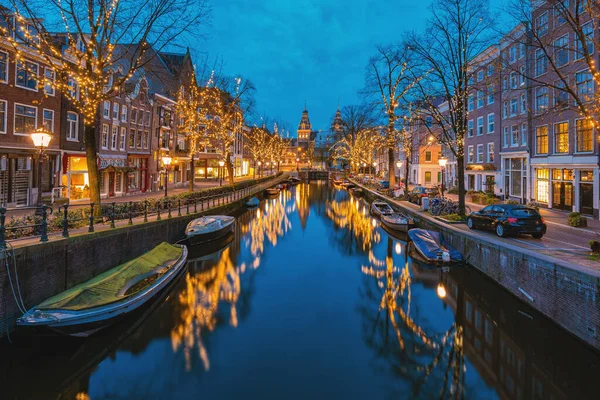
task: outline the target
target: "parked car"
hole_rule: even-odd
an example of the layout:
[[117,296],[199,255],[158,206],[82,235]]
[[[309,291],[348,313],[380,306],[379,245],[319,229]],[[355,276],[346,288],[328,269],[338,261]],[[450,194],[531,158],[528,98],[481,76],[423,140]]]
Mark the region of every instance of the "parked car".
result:
[[543,219],[536,209],[522,205],[508,204],[498,204],[488,206],[477,212],[471,213],[468,217],[467,224],[470,229],[487,229],[494,230],[498,236],[503,237],[513,234],[531,234],[533,238],[540,239],[546,233],[547,227]]
[[429,187],[417,186],[411,190],[408,194],[408,201],[416,204],[421,205],[422,199],[424,197],[428,197],[432,198],[438,195],[438,190],[434,187]]
[[389,189],[390,185],[390,182],[387,180],[381,180],[378,182],[379,188],[384,189]]

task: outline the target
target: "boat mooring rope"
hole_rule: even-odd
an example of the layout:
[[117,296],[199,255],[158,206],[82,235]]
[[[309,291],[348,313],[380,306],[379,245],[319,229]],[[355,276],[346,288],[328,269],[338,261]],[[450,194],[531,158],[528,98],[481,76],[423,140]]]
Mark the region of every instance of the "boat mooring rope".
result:
[[[9,281],[12,293],[18,308],[24,315],[28,311],[24,303],[20,289],[17,266],[15,253],[14,248],[11,243],[7,242],[7,247],[0,249],[0,259],[4,260],[7,272],[7,277]],[[13,258],[12,261],[15,277],[15,284],[13,285],[12,277],[10,270],[10,263],[9,259]]]

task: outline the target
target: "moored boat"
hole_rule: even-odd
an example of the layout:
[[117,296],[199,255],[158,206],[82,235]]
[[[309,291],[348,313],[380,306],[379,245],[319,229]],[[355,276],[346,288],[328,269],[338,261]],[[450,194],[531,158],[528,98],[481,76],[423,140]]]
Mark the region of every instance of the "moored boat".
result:
[[210,216],[205,216],[195,219],[188,224],[185,231],[188,243],[194,245],[219,239],[232,231],[235,224],[235,218],[231,216],[219,215],[212,215]]
[[260,201],[258,198],[254,197],[253,197],[247,201],[246,204],[247,207],[256,207],[259,205]]
[[343,181],[342,179],[333,179],[332,181],[334,184],[340,186],[338,185],[342,185]]
[[381,223],[389,228],[397,231],[406,232],[410,229],[414,228],[414,223],[413,219],[409,218],[402,214],[398,213],[394,213],[390,215],[381,215]]
[[276,195],[280,193],[280,189],[276,187],[271,187],[273,188],[268,188],[265,190],[266,194],[271,196]]
[[409,245],[409,249],[411,256],[422,262],[437,265],[449,264],[463,262],[463,255],[455,249],[442,238],[441,233],[417,228],[408,231],[408,235],[411,240]]
[[152,250],[132,260],[111,269],[85,282],[52,297],[32,308],[16,321],[19,327],[46,327],[58,332],[74,336],[86,337],[112,324],[143,305],[158,294],[170,284],[184,268],[188,253],[186,246],[177,244],[173,245],[163,242]]
[[373,201],[371,205],[371,213],[377,216],[386,215],[390,215],[394,213],[394,211],[388,203],[381,201]]
[[294,176],[289,179],[293,185],[294,185],[298,184],[302,182],[302,179],[299,178]]
[[362,189],[363,188],[356,187],[352,187],[354,188],[350,188],[349,191],[354,197],[359,197],[363,195],[364,193]]

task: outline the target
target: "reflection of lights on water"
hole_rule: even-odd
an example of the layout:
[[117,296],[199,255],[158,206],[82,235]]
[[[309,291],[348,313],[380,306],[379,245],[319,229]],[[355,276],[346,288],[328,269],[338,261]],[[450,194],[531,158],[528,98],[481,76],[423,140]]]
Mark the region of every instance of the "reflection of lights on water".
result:
[[400,243],[398,241],[395,246],[395,250],[396,254],[400,255],[402,252],[402,247]]
[[359,204],[360,203],[356,202],[356,208],[357,212],[359,209]]
[[260,218],[261,214],[261,213],[260,209],[257,209],[256,214],[256,218]]
[[265,210],[268,214],[269,208],[269,203],[267,203],[269,202],[265,203]]
[[441,283],[439,283],[437,287],[437,295],[442,299],[446,297],[446,290],[443,284]]
[[363,206],[363,210],[362,211],[363,215],[366,215],[366,207]]

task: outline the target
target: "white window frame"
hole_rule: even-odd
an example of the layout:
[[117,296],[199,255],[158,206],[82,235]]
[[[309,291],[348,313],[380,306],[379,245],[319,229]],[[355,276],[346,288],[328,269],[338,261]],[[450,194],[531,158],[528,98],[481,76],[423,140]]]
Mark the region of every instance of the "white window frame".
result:
[[110,149],[114,151],[117,150],[118,145],[119,127],[118,125],[113,125],[112,124],[110,134],[111,132],[110,141]]
[[[571,125],[569,120],[565,120],[563,121],[558,121],[553,123],[552,126],[553,130],[552,131],[552,147],[553,151],[552,154],[562,155],[571,153],[570,137],[571,133]],[[558,152],[557,132],[556,127],[562,124],[567,124],[567,152]]]
[[13,109],[13,135],[18,136],[29,136],[29,134],[25,133],[17,133],[16,130],[16,110],[17,106],[21,106],[33,108],[36,110],[34,129],[37,129],[38,125],[38,121],[39,111],[38,107],[31,105],[20,103],[16,103],[15,101]]
[[503,146],[504,148],[508,148],[510,143],[510,137],[509,139],[510,132],[508,127],[504,125],[503,130]]
[[490,105],[495,103],[495,98],[494,87],[495,86],[491,85],[489,86],[488,87],[487,100],[487,104]]
[[111,113],[111,108],[110,101],[106,101],[106,99],[103,104],[103,118],[106,119],[110,119]]
[[484,162],[484,155],[483,144],[477,144],[476,162],[480,164]]
[[474,135],[474,122],[473,120],[469,120],[468,122],[468,126],[467,137],[473,137]]
[[468,149],[467,154],[468,159],[468,163],[471,164],[473,163],[474,153],[474,146],[472,145],[470,145],[466,148]]
[[[109,146],[110,132],[110,126],[107,124],[102,124],[102,128],[101,147],[103,149],[108,150]],[[104,139],[106,136],[106,145],[104,145]]]
[[527,123],[523,123],[521,126],[521,146],[526,146],[527,144]]
[[[71,111],[67,111],[67,133],[66,140],[75,142],[79,141],[78,133],[79,123],[79,115],[75,112]],[[74,122],[74,128],[75,134],[73,138],[70,134],[71,130],[72,122]],[[69,115],[75,115],[75,120],[73,121],[69,120]]]
[[54,121],[55,115],[54,110],[44,108],[43,110],[42,108],[42,125],[43,127],[46,120],[44,115],[47,111],[51,113],[52,114],[51,125],[50,133],[54,133]]
[[8,121],[7,117],[8,113],[8,102],[5,100],[0,100],[0,103],[4,103],[4,118],[3,122],[4,130],[0,130],[0,134],[7,134],[7,129],[8,129],[7,125]]
[[[511,98],[513,99],[510,99],[509,108],[509,115],[512,117],[516,116],[518,114],[519,110],[519,99],[515,98]],[[514,113],[513,110],[513,105],[514,107]]]
[[122,127],[120,128],[119,145],[119,150],[121,151],[125,151],[126,149],[127,133],[127,129],[126,127]]
[[[39,80],[39,74],[40,70],[39,63],[26,59],[22,59],[15,62],[15,86],[20,88],[23,89],[35,92],[38,92]],[[26,86],[19,85],[18,82],[18,75],[19,63],[22,62],[25,64],[25,68],[27,71],[27,64],[28,62],[32,64],[36,65],[37,69],[36,78],[36,87],[34,88],[30,88]]]
[[117,102],[113,102],[112,105],[112,119],[118,121],[120,116],[120,104]]
[[[495,129],[495,113],[489,113],[487,116],[487,133],[490,134],[494,133]],[[492,120],[490,123],[490,118],[490,116]],[[490,128],[491,125],[491,130]]]
[[502,119],[504,119],[508,118],[509,110],[509,106],[508,101],[504,101],[503,103],[502,114]]
[[[576,41],[575,46],[574,57],[573,55],[574,60],[580,60],[584,58],[583,52],[583,48],[591,44],[592,48],[590,55],[594,55],[595,51],[594,35],[595,33],[594,31],[595,29],[593,20],[588,22],[581,25],[582,32],[583,32],[586,39],[586,43],[582,44],[577,34],[574,41]],[[585,29],[588,25],[592,27],[591,35],[589,36],[590,40],[590,43],[588,43],[588,35],[585,35]],[[581,4],[583,3],[578,3]]]
[[[486,162],[489,163],[495,162],[495,156],[493,146],[494,148],[494,143],[492,142],[488,142],[486,148],[487,152],[486,157]],[[490,154],[494,155],[494,160],[493,160],[490,158]],[[490,146],[492,147],[492,151],[490,151]]]
[[520,113],[522,114],[526,114],[527,112],[527,100],[526,93],[522,93],[520,97]]
[[0,83],[8,84],[9,76],[9,70],[10,60],[8,52],[2,51],[0,51],[0,53],[2,53],[6,55],[6,62],[5,71],[6,79],[4,80],[0,80]]
[[[535,50],[534,57],[534,71],[535,71],[534,75],[535,77],[539,77],[545,75],[548,71],[548,66],[549,62],[548,58],[544,52],[543,49],[539,48]],[[538,60],[545,60],[545,71],[538,73]],[[538,57],[538,51],[542,56],[543,57],[539,58]]]
[[[51,80],[54,84],[56,77],[56,73],[54,69],[45,66],[44,71],[44,77],[45,81],[46,79]],[[44,86],[44,91],[47,96],[55,96],[55,89],[53,85],[51,84],[45,83]],[[50,77],[46,74],[51,71],[51,75]]]
[[519,136],[515,142],[515,136],[514,134],[516,131],[517,135],[520,135],[520,126],[518,125],[511,125],[510,130],[510,147],[518,147],[520,144],[520,138]]
[[[556,67],[560,68],[565,66],[569,64],[570,60],[570,56],[569,37],[568,33],[561,36],[554,40],[553,44],[554,52],[554,60]],[[557,54],[557,53],[563,50],[566,54],[566,59],[564,63],[560,64]],[[563,40],[567,41],[565,45],[561,47],[557,46],[557,42]]]
[[124,105],[121,106],[121,122],[125,122],[124,123],[128,122],[128,106],[124,104]]
[[477,93],[477,109],[483,108],[484,104],[485,95],[484,91],[480,90],[478,90]]
[[484,121],[483,116],[477,118],[477,131],[476,135],[478,136],[482,136],[484,132],[483,133],[484,127]]

